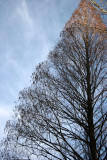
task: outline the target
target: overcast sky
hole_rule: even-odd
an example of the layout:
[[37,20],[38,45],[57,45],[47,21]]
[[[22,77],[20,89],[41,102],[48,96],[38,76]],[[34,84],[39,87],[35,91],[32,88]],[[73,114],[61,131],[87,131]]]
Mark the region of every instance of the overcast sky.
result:
[[13,114],[13,110],[15,105],[15,101],[17,101],[19,91],[26,87],[30,85],[31,74],[35,71],[35,66],[37,66],[39,62],[45,61],[50,50],[52,50],[55,45],[58,41],[60,33],[64,27],[65,24],[69,19],[72,15],[73,11],[78,7],[79,0],[0,0],[0,141],[3,137],[3,131],[7,120],[11,119],[11,115]]

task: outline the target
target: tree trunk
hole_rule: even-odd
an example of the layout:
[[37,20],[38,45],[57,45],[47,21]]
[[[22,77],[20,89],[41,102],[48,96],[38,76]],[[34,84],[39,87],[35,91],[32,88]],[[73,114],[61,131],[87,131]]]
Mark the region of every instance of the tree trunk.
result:
[[89,49],[88,37],[88,33],[86,36],[86,45],[85,43],[86,49],[86,57],[87,73],[87,110],[88,126],[88,134],[90,142],[90,148],[92,160],[98,160],[97,156],[96,143],[95,137],[94,135],[94,131],[93,116],[93,109],[92,105],[91,92],[90,76],[90,69],[89,58],[89,54],[88,47]]

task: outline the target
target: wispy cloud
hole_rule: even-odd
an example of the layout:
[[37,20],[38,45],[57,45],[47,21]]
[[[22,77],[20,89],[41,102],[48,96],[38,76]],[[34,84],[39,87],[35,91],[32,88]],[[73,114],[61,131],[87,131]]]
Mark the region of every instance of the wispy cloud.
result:
[[1,139],[6,136],[4,134],[4,130],[6,123],[6,121],[10,119],[11,116],[12,118],[13,111],[9,108],[12,108],[5,104],[1,104],[0,102],[0,139]]
[[0,103],[0,117],[8,119],[6,118],[9,118],[13,113],[13,111],[9,104],[8,105],[4,103]]
[[24,26],[26,34],[26,38],[32,38],[34,35],[35,30],[34,27],[35,25],[33,20],[30,14],[27,4],[26,0],[22,0],[20,4],[16,9],[16,18],[18,18],[18,16]]
[[9,110],[4,107],[0,107],[0,117],[7,117],[5,118],[10,117],[11,112],[9,108]]
[[25,0],[22,0],[21,6],[17,8],[17,11],[19,14],[23,19],[24,20],[25,20],[30,27],[33,27],[33,22],[29,14],[28,8]]

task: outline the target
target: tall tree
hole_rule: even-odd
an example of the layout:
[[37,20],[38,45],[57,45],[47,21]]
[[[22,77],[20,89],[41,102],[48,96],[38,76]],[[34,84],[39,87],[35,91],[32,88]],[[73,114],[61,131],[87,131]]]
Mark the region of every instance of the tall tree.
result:
[[86,0],[82,0],[77,10],[73,14],[70,20],[66,24],[64,29],[61,35],[61,39],[53,51],[51,51],[46,61],[38,65],[35,72],[32,75],[32,83],[31,87],[27,88],[20,92],[19,97],[19,103],[16,107],[15,112],[16,119],[8,122],[6,127],[7,133],[7,138],[4,143],[4,149],[8,151],[11,147],[13,151],[16,150],[23,149],[25,153],[28,153],[29,157],[36,159],[35,156],[41,159],[56,160],[107,160],[107,146],[106,142],[107,134],[107,123],[106,92],[107,88],[106,81],[106,60],[107,40],[106,27],[103,23],[101,18],[96,9]]

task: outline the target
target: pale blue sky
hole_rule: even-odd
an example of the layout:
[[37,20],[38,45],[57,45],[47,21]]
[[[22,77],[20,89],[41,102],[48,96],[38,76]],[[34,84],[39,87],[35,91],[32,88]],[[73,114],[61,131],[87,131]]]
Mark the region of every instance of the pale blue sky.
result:
[[3,136],[3,130],[5,126],[6,121],[10,119],[15,105],[15,101],[17,101],[19,91],[25,87],[30,86],[30,79],[31,73],[35,71],[35,66],[37,66],[39,62],[45,60],[50,50],[52,50],[54,46],[58,41],[60,33],[64,27],[64,26],[67,21],[71,17],[73,12],[77,7],[80,0],[0,0],[0,140]]

